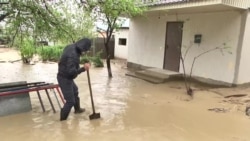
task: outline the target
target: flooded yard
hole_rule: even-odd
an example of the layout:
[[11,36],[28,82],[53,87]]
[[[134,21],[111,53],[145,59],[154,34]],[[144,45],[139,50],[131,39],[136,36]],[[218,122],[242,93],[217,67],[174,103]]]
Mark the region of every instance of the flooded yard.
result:
[[[233,88],[209,88],[199,87],[198,84],[194,86],[195,90],[193,99],[185,94],[185,86],[183,82],[170,82],[163,84],[152,84],[148,82],[125,75],[127,71],[125,62],[115,60],[112,64],[113,79],[108,79],[106,68],[91,68],[90,73],[94,98],[96,107],[96,111],[101,113],[101,119],[90,121],[88,117],[92,112],[86,73],[82,73],[76,80],[79,89],[82,107],[86,107],[86,112],[82,114],[74,114],[72,110],[67,121],[59,122],[59,107],[55,104],[57,112],[54,114],[45,95],[43,97],[45,104],[46,112],[43,112],[36,93],[30,93],[32,106],[32,111],[25,113],[0,117],[0,140],[3,141],[70,141],[68,140],[77,141],[129,141],[227,141],[250,141],[250,118],[245,115],[245,109],[250,99],[250,90],[249,86]],[[7,60],[16,60],[20,59],[16,51],[4,49],[0,49],[0,60],[5,61],[0,64],[0,83],[4,83],[16,81],[24,81],[31,82],[42,81],[56,83],[57,63],[43,63],[39,62],[34,65],[27,65],[23,64],[19,61],[12,63]],[[225,98],[225,96],[233,94],[247,94],[243,97],[233,97]]]

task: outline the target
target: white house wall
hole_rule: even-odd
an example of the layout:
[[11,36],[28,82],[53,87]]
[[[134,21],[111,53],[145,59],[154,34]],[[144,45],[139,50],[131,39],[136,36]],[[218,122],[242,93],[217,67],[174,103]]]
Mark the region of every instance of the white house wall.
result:
[[[169,21],[184,21],[182,47],[183,51],[192,44],[192,47],[189,51],[185,60],[186,70],[189,74],[194,57],[208,50],[225,45],[230,48],[227,50],[233,53],[232,54],[225,52],[222,54],[219,50],[208,53],[198,58],[193,69],[193,75],[225,82],[232,83],[234,79],[236,56],[236,50],[240,33],[241,13],[237,11],[228,11],[226,12],[200,13],[177,15],[171,15],[161,14],[161,16],[152,16],[136,18],[132,19],[130,23],[129,41],[128,62],[151,67],[163,68],[164,53],[165,45],[166,23]],[[202,41],[200,45],[193,43],[195,34],[202,34]],[[180,63],[180,72],[184,72],[183,71]]]
[[147,66],[161,68],[163,67],[163,58],[164,54],[165,38],[165,27],[166,21],[164,20],[160,20],[159,21],[157,17],[137,17],[139,18],[132,19],[130,22],[129,38],[128,47],[129,47],[128,52],[128,61],[136,64],[140,64],[144,66]]
[[[127,59],[128,49],[128,33],[129,29],[122,29],[118,30],[115,34],[115,57],[118,58],[123,59]],[[125,45],[119,45],[119,39],[121,38],[125,38],[127,40],[127,44]]]
[[238,84],[249,83],[250,81],[250,49],[250,13],[249,11],[246,15],[246,24],[243,28],[243,42],[242,46],[241,55],[239,59],[240,60],[239,73],[237,82]]

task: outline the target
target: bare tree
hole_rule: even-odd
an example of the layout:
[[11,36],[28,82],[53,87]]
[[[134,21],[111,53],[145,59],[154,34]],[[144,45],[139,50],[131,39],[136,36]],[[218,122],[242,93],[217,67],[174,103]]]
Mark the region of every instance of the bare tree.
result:
[[180,58],[182,63],[183,73],[185,84],[186,89],[186,93],[191,96],[193,96],[193,89],[191,87],[191,78],[192,80],[193,69],[197,60],[198,59],[203,56],[207,54],[215,51],[220,51],[224,56],[224,51],[226,51],[231,54],[233,53],[229,51],[227,51],[230,47],[227,46],[226,43],[223,43],[223,44],[219,46],[205,51],[199,54],[194,57],[192,63],[189,75],[187,75],[186,70],[185,63],[186,57],[191,48],[192,48],[192,44],[187,48],[184,54],[182,52],[180,48],[181,55]]

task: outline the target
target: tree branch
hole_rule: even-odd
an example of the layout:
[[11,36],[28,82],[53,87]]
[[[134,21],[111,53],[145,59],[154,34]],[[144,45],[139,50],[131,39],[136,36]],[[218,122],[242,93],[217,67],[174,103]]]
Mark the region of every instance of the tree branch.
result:
[[6,17],[10,15],[10,12],[7,13],[0,16],[0,22],[4,20]]
[[96,31],[102,35],[104,40],[104,45],[106,41],[105,39],[105,35],[99,30]]
[[208,50],[194,57],[194,58],[191,68],[189,78],[191,78],[192,77],[193,67],[195,63],[196,59],[203,55],[215,50],[221,49],[225,49],[221,47],[215,47],[215,48]]
[[[67,34],[71,39],[73,43],[75,42],[73,37],[69,34],[69,32],[65,30],[65,29],[61,27],[61,25],[56,23],[52,21],[51,20],[52,25],[53,23],[54,25],[59,27],[59,29],[60,29],[66,33],[67,33]],[[55,15],[54,15],[52,11],[50,11],[49,6],[48,8],[47,4],[45,0],[42,0],[45,5],[46,10],[48,11],[50,15],[52,15],[55,20],[59,23],[59,21]]]

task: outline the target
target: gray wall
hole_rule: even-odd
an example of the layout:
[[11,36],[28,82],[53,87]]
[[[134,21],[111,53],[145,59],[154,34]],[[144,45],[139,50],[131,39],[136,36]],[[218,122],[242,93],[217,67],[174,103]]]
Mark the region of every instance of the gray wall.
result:
[[[91,49],[90,50],[90,51],[89,55],[92,56],[93,56],[100,51],[102,51],[101,56],[102,59],[106,59],[106,52],[104,44],[104,39],[102,38],[97,38],[93,41],[93,45]],[[113,37],[110,41],[109,46],[110,51],[111,59],[114,59],[114,44],[115,42]]]
[[[22,113],[31,111],[32,109],[29,93],[22,93],[24,94],[19,94],[7,96],[1,96],[1,93],[0,96],[0,117],[14,114]],[[6,83],[4,83],[0,84],[0,86],[8,86],[18,84],[26,84],[25,80],[20,82]]]

